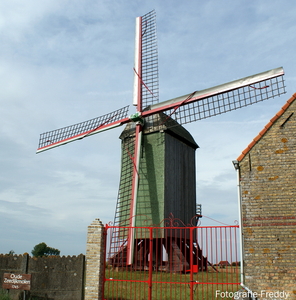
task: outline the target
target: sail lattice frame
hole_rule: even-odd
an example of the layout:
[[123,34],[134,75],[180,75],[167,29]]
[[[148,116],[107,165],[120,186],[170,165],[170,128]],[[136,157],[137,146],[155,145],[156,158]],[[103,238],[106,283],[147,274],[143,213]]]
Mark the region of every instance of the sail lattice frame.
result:
[[134,136],[125,138],[122,142],[122,159],[120,181],[119,189],[114,219],[114,226],[118,226],[113,229],[111,236],[110,246],[109,253],[109,257],[111,257],[118,253],[127,244],[128,238],[128,229],[130,217],[131,197],[132,186],[133,162],[131,158],[134,154]]
[[157,42],[156,19],[156,14],[154,10],[153,10],[142,17],[142,80],[143,84],[142,89],[142,104],[143,108],[147,107],[148,105],[152,105],[159,102],[159,89],[158,66],[158,51]]
[[82,122],[69,126],[58,129],[40,134],[39,144],[38,149],[41,149],[49,145],[53,145],[61,141],[65,141],[75,139],[80,139],[92,134],[94,132],[99,130],[99,129],[116,122],[126,118],[128,114],[129,106],[125,106],[125,107],[104,115]]
[[[184,104],[162,111],[168,116],[175,120],[182,125],[221,114],[247,106],[278,96],[282,94],[286,93],[283,75],[261,81],[255,84],[245,86],[228,91],[202,97],[200,100],[186,104],[186,101],[195,96],[195,93],[184,97]],[[169,117],[168,119],[167,127],[174,126],[174,123],[170,122]],[[156,127],[159,124],[155,124]]]

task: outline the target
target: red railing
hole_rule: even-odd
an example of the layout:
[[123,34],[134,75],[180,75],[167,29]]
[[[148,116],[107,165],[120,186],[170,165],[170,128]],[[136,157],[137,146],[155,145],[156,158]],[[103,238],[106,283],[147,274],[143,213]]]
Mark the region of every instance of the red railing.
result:
[[[130,229],[134,231],[134,243],[128,243],[123,237],[107,249],[104,285],[104,300],[122,299],[170,299],[222,299],[226,292],[232,294],[239,289],[240,274],[238,241],[238,226],[208,226],[206,227],[141,227],[123,228],[127,233]],[[119,227],[106,225],[106,236],[110,236],[113,230],[117,231]],[[128,244],[133,244],[132,255],[132,263],[128,264]]]

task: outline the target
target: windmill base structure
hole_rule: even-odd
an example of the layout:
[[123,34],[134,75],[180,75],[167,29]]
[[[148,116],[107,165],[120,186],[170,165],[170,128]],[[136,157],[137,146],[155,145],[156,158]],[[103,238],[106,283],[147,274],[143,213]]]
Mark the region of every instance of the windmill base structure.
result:
[[[151,238],[148,232],[144,230],[135,237],[130,237],[130,230],[131,218],[135,218],[134,227],[145,227],[149,224],[159,228],[153,234],[153,256],[161,257],[166,253],[171,264],[165,267],[167,271],[182,271],[188,269],[189,263],[188,246],[190,242],[188,233],[181,237],[174,231],[165,228],[172,225],[170,219],[178,220],[181,227],[197,222],[200,215],[196,215],[197,208],[196,201],[196,181],[195,152],[198,146],[189,132],[175,121],[162,113],[146,118],[143,128],[141,159],[138,170],[139,176],[135,215],[130,215],[131,207],[131,180],[134,166],[132,160],[135,138],[135,124],[130,122],[120,136],[122,143],[122,156],[120,185],[114,224],[118,226],[113,232],[109,257],[109,263],[114,267],[128,265],[128,239],[133,239],[133,257],[130,263],[136,269],[141,269],[148,265],[148,255],[150,258],[149,242]],[[202,256],[202,252],[194,240],[195,258],[206,260]],[[205,261],[202,265],[206,267]]]
[[[115,229],[112,236],[109,259],[114,265],[120,261],[129,266],[145,266],[149,257],[150,265],[154,255],[187,256],[188,246],[204,267],[210,263],[204,258],[195,238],[189,241],[187,233],[182,236],[179,243],[176,239],[181,237],[175,232],[169,230],[167,226],[160,226],[169,216],[181,220],[184,225],[192,224],[192,218],[196,223],[196,212],[195,169],[195,151],[198,147],[191,135],[181,125],[218,115],[285,94],[285,87],[283,77],[285,71],[281,67],[202,90],[192,92],[183,96],[159,102],[157,41],[156,36],[156,16],[154,10],[136,19],[133,103],[136,108],[136,113],[128,116],[128,105],[113,112],[76,124],[40,134],[38,153],[123,125],[127,125],[120,137],[122,141],[122,161],[120,183],[115,219]],[[160,228],[151,235],[145,231],[139,233],[133,228],[152,225]],[[187,265],[186,258],[179,267],[186,270]],[[152,238],[153,242],[148,251],[147,244]],[[168,269],[173,270],[177,268],[173,263]]]

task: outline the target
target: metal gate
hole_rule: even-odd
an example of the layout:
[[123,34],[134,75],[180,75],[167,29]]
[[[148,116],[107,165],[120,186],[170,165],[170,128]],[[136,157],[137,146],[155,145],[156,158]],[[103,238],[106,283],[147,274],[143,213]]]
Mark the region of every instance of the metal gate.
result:
[[[125,227],[127,233],[133,232],[134,241],[132,249],[128,248],[127,240],[123,238],[111,243],[107,251],[104,284],[104,300],[119,299],[125,300],[130,299],[140,300],[145,299],[165,299],[169,300],[176,299],[220,299],[234,295],[235,291],[239,290],[240,274],[238,226],[211,226],[203,227]],[[112,232],[116,231],[120,228],[116,226],[106,226],[107,240],[111,239]],[[132,261],[126,257],[132,255]]]

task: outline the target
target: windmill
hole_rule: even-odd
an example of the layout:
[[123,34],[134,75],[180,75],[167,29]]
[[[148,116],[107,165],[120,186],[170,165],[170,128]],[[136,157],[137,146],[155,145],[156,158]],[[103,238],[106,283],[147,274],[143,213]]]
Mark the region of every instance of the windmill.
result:
[[[115,251],[113,258],[118,258],[121,254],[126,253],[125,264],[132,265],[136,259],[134,252],[135,247],[140,247],[139,237],[135,237],[134,226],[140,226],[147,218],[153,220],[156,216],[158,221],[167,216],[169,209],[179,211],[179,218],[184,219],[184,223],[188,222],[188,216],[196,213],[195,198],[195,167],[189,170],[190,162],[186,162],[184,170],[190,173],[191,180],[190,187],[179,186],[183,191],[178,197],[182,197],[181,201],[190,201],[185,205],[177,208],[173,205],[177,200],[169,197],[174,197],[173,184],[168,186],[166,181],[162,181],[162,200],[158,193],[158,178],[152,178],[156,173],[162,175],[163,170],[174,183],[174,172],[167,172],[167,166],[172,164],[167,163],[166,154],[162,156],[161,164],[157,161],[151,162],[151,153],[161,145],[165,145],[163,152],[174,144],[179,151],[184,151],[194,159],[194,151],[198,147],[192,137],[181,125],[217,115],[259,102],[286,93],[283,78],[284,72],[282,68],[278,68],[213,87],[203,90],[190,93],[167,101],[159,102],[157,43],[156,38],[156,12],[152,11],[143,16],[136,18],[134,77],[133,104],[136,108],[136,112],[128,117],[128,106],[90,120],[41,134],[37,153],[51,149],[119,126],[127,125],[121,136],[122,142],[122,161],[120,185],[115,216],[115,220],[120,226],[114,237],[122,243],[120,247],[114,247]],[[143,211],[144,198],[153,201],[157,209],[152,212]],[[162,231],[157,238],[164,239],[166,234]],[[143,255],[147,257],[147,249],[142,249]],[[188,195],[184,192],[194,190],[192,194]],[[164,186],[169,196],[164,196]],[[144,240],[147,238],[144,233],[140,239]],[[160,172],[154,169],[163,166]],[[200,252],[198,245],[195,251]],[[151,163],[154,168],[151,173]],[[185,163],[181,162],[176,168]],[[162,208],[157,204],[162,203]]]

